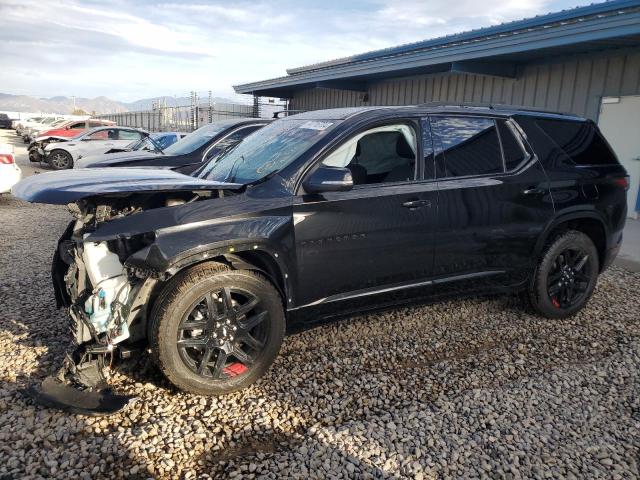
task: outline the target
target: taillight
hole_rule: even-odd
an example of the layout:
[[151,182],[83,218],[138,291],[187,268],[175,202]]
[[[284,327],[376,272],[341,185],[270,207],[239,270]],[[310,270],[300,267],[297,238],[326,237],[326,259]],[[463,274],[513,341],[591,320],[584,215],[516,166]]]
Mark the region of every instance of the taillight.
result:
[[613,178],[614,183],[622,187],[627,191],[630,187],[630,176],[627,176],[623,177]]
[[0,154],[0,164],[14,164],[14,158],[12,154]]

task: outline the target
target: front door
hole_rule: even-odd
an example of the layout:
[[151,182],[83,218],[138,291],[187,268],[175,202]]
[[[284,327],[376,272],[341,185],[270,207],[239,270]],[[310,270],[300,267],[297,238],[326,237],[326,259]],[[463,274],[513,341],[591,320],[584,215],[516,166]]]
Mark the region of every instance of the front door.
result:
[[421,286],[431,275],[433,258],[433,229],[435,217],[437,194],[434,180],[422,181],[422,161],[416,161],[422,154],[418,147],[421,137],[419,122],[409,120],[360,131],[343,142],[321,161],[324,165],[350,168],[354,182],[353,190],[345,192],[333,192],[320,195],[302,195],[296,198],[293,209],[297,264],[297,290],[299,297],[294,300],[297,307],[364,297],[373,303],[372,295],[404,289],[407,285]]
[[630,218],[638,219],[640,214],[640,137],[638,133],[638,125],[640,125],[640,96],[626,96],[622,97],[603,98],[598,124],[603,134],[614,150],[621,163],[625,168],[631,179],[630,187],[627,193],[627,213]]

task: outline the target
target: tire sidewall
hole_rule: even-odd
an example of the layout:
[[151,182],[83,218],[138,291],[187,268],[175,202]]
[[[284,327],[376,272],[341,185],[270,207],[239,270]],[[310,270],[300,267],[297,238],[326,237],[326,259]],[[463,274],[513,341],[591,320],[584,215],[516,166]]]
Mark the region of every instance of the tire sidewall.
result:
[[[596,285],[599,271],[598,253],[593,243],[586,235],[576,231],[570,231],[556,239],[546,251],[535,273],[532,300],[536,309],[545,316],[552,318],[564,318],[572,315],[584,307],[590,298]],[[589,256],[587,263],[587,273],[589,277],[589,283],[582,301],[566,309],[557,308],[553,304],[547,290],[548,275],[553,264],[558,255],[569,248],[579,248],[586,252]]]
[[[66,151],[62,149],[53,149],[49,155],[49,164],[54,170],[58,170],[69,169],[73,167],[73,160],[71,154],[70,154]],[[59,167],[55,165],[51,159],[51,157],[52,157],[58,153],[60,153],[64,155],[67,159],[67,166],[65,167]]]
[[[281,301],[274,288],[266,281],[246,272],[231,270],[201,278],[187,288],[188,276],[175,286],[179,295],[173,298],[165,308],[161,308],[162,315],[158,319],[157,358],[174,384],[182,389],[196,393],[218,395],[241,389],[253,383],[266,372],[277,355],[284,337],[285,326],[284,315]],[[199,298],[203,297],[206,293],[220,289],[225,286],[246,290],[259,297],[264,309],[269,312],[270,325],[266,347],[258,356],[250,372],[213,383],[192,372],[181,358],[177,345],[178,327],[183,317]]]

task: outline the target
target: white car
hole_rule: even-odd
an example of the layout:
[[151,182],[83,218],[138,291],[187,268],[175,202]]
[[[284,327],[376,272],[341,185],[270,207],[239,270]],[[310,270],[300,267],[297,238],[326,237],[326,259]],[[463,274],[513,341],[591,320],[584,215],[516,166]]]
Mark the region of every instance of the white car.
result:
[[128,127],[114,127],[110,126],[90,129],[66,142],[48,143],[43,149],[43,155],[46,162],[54,169],[58,170],[72,168],[77,161],[87,155],[103,154],[112,149],[117,148],[124,148],[132,142],[143,138],[150,134],[144,130]]
[[50,127],[52,123],[56,122],[60,117],[52,116],[48,116],[50,117],[45,117],[38,121],[27,121],[22,123],[22,128],[18,128],[18,134],[22,136],[24,141],[27,141],[30,129],[38,127]]
[[59,127],[66,123],[70,121],[65,118],[60,118],[48,124],[38,124],[28,127],[24,131],[24,136],[26,135],[29,141],[33,141],[37,137],[39,133],[47,130]]
[[10,192],[12,187],[21,180],[22,175],[21,170],[15,162],[13,146],[6,144],[0,144],[0,194],[6,193]]

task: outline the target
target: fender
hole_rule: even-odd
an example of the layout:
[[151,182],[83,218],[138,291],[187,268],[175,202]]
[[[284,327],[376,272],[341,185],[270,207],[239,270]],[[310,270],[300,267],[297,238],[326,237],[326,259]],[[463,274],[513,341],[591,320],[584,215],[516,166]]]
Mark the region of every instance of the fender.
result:
[[[259,271],[269,278],[279,291],[285,304],[289,304],[292,291],[290,261],[290,250],[275,248],[263,240],[251,242],[245,240],[235,242],[227,240],[199,246],[183,251],[172,257],[168,258],[160,247],[155,243],[132,254],[124,263],[125,267],[147,272],[151,271],[154,276],[167,280],[186,268],[193,266],[200,263],[216,259],[224,259],[227,263],[235,268]],[[277,272],[270,271],[244,259],[243,254],[255,255],[256,253],[268,256],[270,262],[276,266]]]
[[572,209],[561,212],[555,216],[548,222],[543,231],[538,238],[535,247],[535,258],[538,258],[541,253],[550,233],[559,225],[571,220],[582,219],[595,219],[600,223],[605,233],[605,237],[608,242],[609,230],[603,216],[600,212],[594,209],[585,209],[584,206],[578,206],[576,209]]

